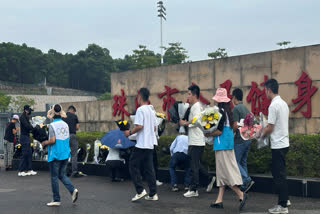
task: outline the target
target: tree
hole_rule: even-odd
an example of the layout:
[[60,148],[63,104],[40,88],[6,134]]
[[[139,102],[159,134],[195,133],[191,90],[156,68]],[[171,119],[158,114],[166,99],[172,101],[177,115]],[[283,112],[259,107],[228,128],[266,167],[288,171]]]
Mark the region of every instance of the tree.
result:
[[0,111],[2,112],[6,112],[8,109],[11,99],[11,97],[0,91]]
[[163,56],[164,64],[179,64],[183,62],[188,58],[186,49],[182,47],[181,48],[181,43],[177,42],[175,43],[169,43],[169,46],[171,47],[164,47],[165,51],[164,58]]
[[105,92],[105,93],[99,96],[98,99],[99,100],[111,100],[112,98],[111,93],[109,92]]
[[283,46],[284,49],[288,47],[285,47],[291,43],[290,41],[284,41],[282,42],[278,42],[277,45],[279,45],[281,48]]
[[[139,45],[139,49],[137,49],[133,50],[133,55],[131,56],[134,63],[133,69],[141,69],[159,66],[160,64],[161,57],[160,56],[158,53],[157,55],[152,51],[147,49],[146,46],[142,45]],[[160,59],[158,58],[160,57]]]
[[17,96],[17,97],[12,99],[12,110],[16,112],[22,112],[25,105],[27,105],[31,106],[35,105],[35,101],[34,99],[23,96]]
[[228,57],[227,53],[225,48],[219,48],[214,52],[208,53],[208,57],[215,59],[219,58],[223,58]]

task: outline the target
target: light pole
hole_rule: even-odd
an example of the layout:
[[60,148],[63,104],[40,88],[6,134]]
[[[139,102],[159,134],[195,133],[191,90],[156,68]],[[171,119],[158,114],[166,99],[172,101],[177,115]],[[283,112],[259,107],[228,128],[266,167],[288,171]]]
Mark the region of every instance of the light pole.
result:
[[166,20],[166,9],[163,5],[163,3],[164,2],[161,1],[157,2],[158,6],[157,5],[158,9],[158,17],[160,17],[160,40],[161,46],[160,44],[161,54],[161,64],[163,64],[163,47],[162,30],[162,19]]

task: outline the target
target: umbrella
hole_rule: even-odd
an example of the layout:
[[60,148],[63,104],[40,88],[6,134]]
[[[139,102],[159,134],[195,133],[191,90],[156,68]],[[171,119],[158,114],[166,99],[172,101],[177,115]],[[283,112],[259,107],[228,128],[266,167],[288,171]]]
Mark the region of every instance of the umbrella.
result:
[[111,130],[104,135],[101,139],[101,143],[111,148],[124,149],[131,147],[135,145],[135,142],[129,140],[123,133],[120,129],[114,129],[116,130]]

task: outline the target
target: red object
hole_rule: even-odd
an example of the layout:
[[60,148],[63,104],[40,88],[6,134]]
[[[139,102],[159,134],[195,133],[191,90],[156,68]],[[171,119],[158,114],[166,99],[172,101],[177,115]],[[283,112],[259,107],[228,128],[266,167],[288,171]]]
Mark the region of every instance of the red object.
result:
[[[271,102],[272,101],[268,99],[265,92],[265,89],[261,90],[259,88],[257,83],[255,82],[251,82],[251,86],[250,91],[246,99],[248,103],[251,103],[251,112],[257,115],[261,112],[265,115],[268,115],[268,108]],[[264,84],[268,79],[268,78],[265,74],[264,78],[264,82],[260,83],[260,86],[264,86]]]
[[[223,83],[219,85],[221,86],[219,87],[224,88],[227,90],[228,98],[232,99],[232,95],[230,94],[230,90],[232,86],[232,84],[231,80],[227,80]],[[234,107],[232,102],[230,102],[231,108],[232,109]]]
[[171,97],[172,94],[180,92],[179,91],[179,90],[175,88],[172,89],[168,86],[166,85],[164,86],[166,90],[163,92],[158,94],[159,99],[160,98],[164,97],[163,99],[163,103],[162,107],[163,111],[165,111],[167,112],[167,116],[169,122],[170,120],[170,116],[168,112],[169,108],[174,104],[175,100],[173,97]]
[[[139,90],[137,90],[137,96],[135,98],[135,110],[136,110],[141,106],[138,104],[138,100]],[[149,100],[148,102],[149,106],[151,103]]]
[[124,119],[124,115],[128,116],[130,115],[124,107],[127,105],[126,98],[125,94],[123,89],[121,89],[121,96],[116,95],[114,96],[113,97],[114,103],[112,107],[113,108],[113,112],[112,115],[114,116],[118,115],[118,116],[122,115],[121,116],[122,121]]
[[306,118],[310,118],[311,116],[311,98],[318,89],[317,87],[313,86],[312,85],[312,81],[309,77],[308,74],[303,71],[302,72],[302,73],[298,80],[296,81],[295,82],[295,83],[298,87],[298,96],[296,99],[292,99],[292,102],[295,104],[299,103],[298,106],[291,112],[296,112],[301,109],[303,105],[307,104],[307,110],[306,112],[300,111]]
[[[206,105],[210,105],[210,101],[209,101],[205,98],[203,97],[201,93],[200,92],[199,98],[200,102]],[[192,82],[192,85],[196,85],[196,84]],[[187,102],[188,103],[190,103],[188,99]]]

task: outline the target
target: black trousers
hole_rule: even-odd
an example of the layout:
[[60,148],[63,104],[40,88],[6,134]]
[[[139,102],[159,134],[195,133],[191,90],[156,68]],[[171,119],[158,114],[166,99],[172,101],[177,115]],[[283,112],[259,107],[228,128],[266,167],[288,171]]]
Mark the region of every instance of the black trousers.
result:
[[278,205],[280,205],[283,207],[287,207],[288,193],[288,188],[286,176],[286,160],[285,160],[289,147],[285,148],[279,149],[272,149],[272,174],[273,178],[276,188],[276,190],[278,194]]
[[153,163],[155,174],[156,180],[158,180],[158,161],[157,150],[157,146],[154,146],[153,155]]
[[157,192],[155,173],[153,163],[153,152],[155,152],[151,149],[146,149],[134,148],[134,149],[131,155],[129,163],[129,169],[132,181],[133,181],[136,191],[139,195],[143,190],[144,189],[143,185],[142,178],[140,167],[144,172],[144,174],[148,184],[149,188],[149,196],[154,196]]
[[29,136],[21,135],[20,140],[21,145],[22,157],[20,161],[19,172],[26,171],[32,170],[32,149],[30,144],[30,140]]
[[190,189],[191,191],[195,191],[198,189],[199,185],[199,178],[200,174],[204,175],[206,178],[208,183],[209,181],[209,175],[207,171],[205,170],[201,164],[201,158],[204,150],[204,146],[189,146],[188,149],[188,155],[190,156],[191,160],[190,165],[191,169],[190,178],[191,178]]
[[107,161],[106,162],[106,166],[110,168],[111,172],[111,176],[113,180],[116,178],[124,178],[124,174],[125,166],[124,162],[120,160],[109,160]]

